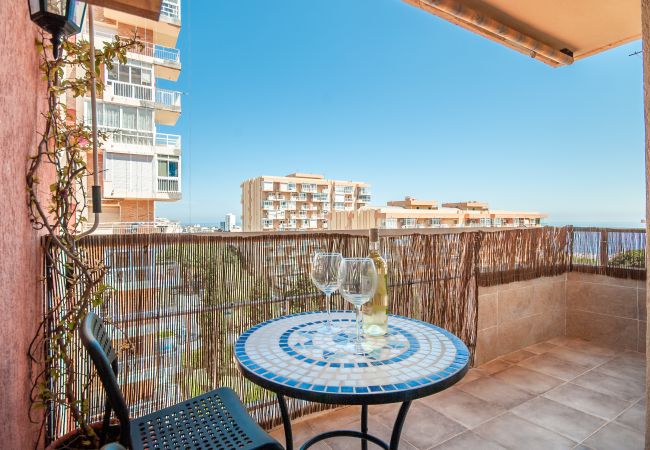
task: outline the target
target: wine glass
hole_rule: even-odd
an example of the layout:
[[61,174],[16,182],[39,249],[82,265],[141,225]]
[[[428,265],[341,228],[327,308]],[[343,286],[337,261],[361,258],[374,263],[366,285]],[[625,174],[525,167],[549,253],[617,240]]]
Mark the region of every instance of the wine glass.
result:
[[342,260],[339,272],[339,289],[341,294],[346,300],[354,305],[356,316],[356,339],[354,342],[353,353],[357,355],[362,355],[365,353],[362,346],[360,315],[360,308],[373,297],[377,288],[377,282],[378,276],[374,262],[369,258],[346,258]]
[[340,263],[343,258],[340,253],[328,253],[318,252],[313,256],[310,274],[312,281],[318,289],[324,293],[326,297],[327,319],[326,325],[318,330],[327,334],[332,334],[340,330],[332,324],[331,317],[331,294],[337,290],[338,286],[338,279]]

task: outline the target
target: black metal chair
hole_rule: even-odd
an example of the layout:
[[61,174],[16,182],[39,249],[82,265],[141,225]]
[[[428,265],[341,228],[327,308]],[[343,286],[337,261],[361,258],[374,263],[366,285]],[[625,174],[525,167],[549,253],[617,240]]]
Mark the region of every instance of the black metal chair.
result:
[[110,427],[111,412],[114,411],[119,423],[119,443],[127,448],[152,450],[157,449],[247,449],[283,450],[282,446],[265,432],[250,416],[235,392],[228,388],[220,388],[191,399],[135,419],[130,419],[127,405],[117,381],[118,368],[116,355],[102,320],[93,313],[89,313],[84,320],[80,333],[81,339],[95,366],[107,395],[104,413],[102,431],[102,441],[104,441]]

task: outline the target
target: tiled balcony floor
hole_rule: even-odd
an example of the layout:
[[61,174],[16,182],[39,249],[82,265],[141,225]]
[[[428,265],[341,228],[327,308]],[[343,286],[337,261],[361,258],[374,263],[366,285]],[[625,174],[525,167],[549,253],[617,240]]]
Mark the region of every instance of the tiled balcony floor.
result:
[[[470,371],[462,381],[446,391],[414,402],[408,414],[402,436],[400,449],[477,449],[484,450],[509,449],[571,449],[616,450],[644,448],[645,412],[645,354],[616,351],[574,338],[557,338],[504,356]],[[294,439],[297,446],[315,434],[334,429],[360,429],[360,407],[348,407],[294,422]],[[369,407],[369,431],[388,441],[398,405],[379,405]],[[312,447],[323,450],[360,449],[360,441],[349,438],[334,438]],[[283,430],[281,426],[272,432],[273,436],[284,443]],[[379,448],[369,443],[369,448]]]

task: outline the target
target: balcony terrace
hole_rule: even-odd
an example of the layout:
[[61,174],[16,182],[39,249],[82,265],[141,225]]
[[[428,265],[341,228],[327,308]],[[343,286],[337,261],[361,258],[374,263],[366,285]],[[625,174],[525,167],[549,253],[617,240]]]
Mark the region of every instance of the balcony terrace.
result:
[[[641,230],[546,228],[519,229],[425,230],[382,230],[381,247],[389,265],[390,311],[441,325],[463,338],[473,354],[474,367],[456,387],[414,402],[402,436],[401,448],[576,448],[642,448],[643,438],[646,314],[643,299],[645,271],[642,258],[627,258],[645,246],[645,233]],[[148,333],[145,340],[132,336],[136,348],[122,375],[133,414],[143,414],[188,397],[190,392],[226,385],[237,390],[256,419],[283,440],[275,397],[245,380],[236,370],[227,350],[241,332],[264,320],[292,312],[319,309],[321,296],[309,281],[309,256],[318,248],[341,249],[347,256],[364,255],[367,250],[366,230],[350,232],[290,233],[185,235],[137,234],[89,237],[80,243],[97,254],[131,254],[137,259],[145,246],[152,256],[147,264],[120,264],[107,281],[116,289],[102,309],[124,327],[132,330],[171,329],[178,338],[164,343],[165,359],[156,357],[164,345],[155,334]],[[358,411],[355,407],[333,410],[313,418],[308,414],[325,409],[322,405],[297,402],[290,405],[294,415],[305,417],[293,430],[296,444],[317,432],[358,425]],[[384,437],[397,411],[392,405],[371,406],[370,431]],[[206,366],[198,356],[209,348],[223,355],[218,366]],[[351,448],[352,442],[341,437],[318,444],[321,449]],[[67,430],[57,411],[51,411],[54,437]],[[302,221],[286,220],[281,227],[293,231],[306,228]],[[200,319],[208,312],[218,324],[205,328]],[[335,308],[346,308],[341,298],[335,295]],[[219,350],[205,344],[218,338]],[[216,294],[208,286],[228,286]],[[202,267],[214,267],[220,270],[203,271]],[[137,298],[150,298],[144,302],[133,302]]]

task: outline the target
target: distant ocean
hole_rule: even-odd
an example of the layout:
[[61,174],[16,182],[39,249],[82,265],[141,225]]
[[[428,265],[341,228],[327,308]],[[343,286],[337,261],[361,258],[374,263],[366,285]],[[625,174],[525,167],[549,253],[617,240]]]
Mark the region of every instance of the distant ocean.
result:
[[620,222],[598,221],[547,221],[542,224],[552,226],[559,226],[572,225],[578,227],[589,227],[612,228],[634,228],[645,229],[645,223],[637,222]]

